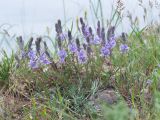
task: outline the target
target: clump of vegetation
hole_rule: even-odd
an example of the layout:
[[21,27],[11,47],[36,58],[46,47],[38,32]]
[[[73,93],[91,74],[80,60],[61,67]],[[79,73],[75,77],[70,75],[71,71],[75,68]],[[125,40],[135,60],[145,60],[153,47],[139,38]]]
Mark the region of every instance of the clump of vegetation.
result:
[[[159,27],[153,24],[141,30],[136,26],[136,22],[131,21],[134,30],[130,33],[123,33],[118,37],[115,32],[117,25],[121,20],[120,11],[124,8],[118,6],[108,27],[104,27],[104,22],[102,17],[101,21],[97,20],[97,24],[94,30],[85,19],[81,17],[77,22],[77,31],[73,32],[73,28],[65,30],[60,19],[55,25],[56,37],[53,42],[54,44],[54,51],[51,51],[48,46],[45,38],[41,37],[33,38],[32,36],[26,45],[21,35],[17,40],[18,47],[17,52],[10,57],[4,52],[4,56],[0,63],[0,80],[1,84],[6,86],[2,91],[2,97],[0,106],[1,114],[1,118],[8,119],[37,120],[74,120],[78,119],[87,120],[139,120],[155,120],[159,119],[160,109],[160,81],[159,83],[160,75],[160,52],[160,47],[158,47],[159,41]],[[112,20],[116,19],[115,24],[111,25]]]
[[3,51],[2,56],[2,60],[0,62],[0,85],[3,86],[8,87],[9,83],[9,78],[12,71],[12,67],[14,66],[14,56],[13,55],[10,57],[9,58],[5,51]]

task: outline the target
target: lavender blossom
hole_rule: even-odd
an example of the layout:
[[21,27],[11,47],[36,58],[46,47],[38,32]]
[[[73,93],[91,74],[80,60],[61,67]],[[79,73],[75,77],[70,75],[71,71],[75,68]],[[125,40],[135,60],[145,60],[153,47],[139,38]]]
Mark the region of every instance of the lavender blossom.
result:
[[129,50],[129,48],[127,44],[121,44],[120,47],[120,52],[123,53],[123,54],[128,52]]
[[[97,45],[97,44],[100,44],[101,43],[101,40],[103,38],[103,40],[104,40],[102,44],[104,44],[105,43],[105,40],[104,40],[105,39],[105,33],[104,33],[104,29],[103,28],[101,33],[101,26],[100,26],[100,21],[97,22],[97,35],[94,38],[92,42],[93,44]],[[101,38],[101,37],[103,37]]]
[[30,58],[29,64],[29,68],[30,66],[33,70],[34,69],[38,68],[38,64],[37,59],[36,52],[35,52],[32,50],[31,49],[28,53],[28,57]]
[[20,51],[20,59],[24,59],[26,56],[26,51],[24,49],[24,42],[22,38],[22,36],[18,37],[17,36],[17,41]]
[[101,55],[104,57],[108,57],[110,54],[110,50],[105,46],[104,45],[101,49]]
[[77,51],[77,47],[75,43],[70,43],[68,47],[69,47],[69,48],[72,53],[76,53]]
[[70,44],[72,40],[72,36],[71,31],[68,31],[68,38]]
[[116,27],[112,26],[108,29],[107,33],[107,37],[108,41],[113,35],[114,37],[115,28]]
[[21,52],[21,59],[24,59],[25,58],[27,53],[23,50]]
[[49,61],[46,54],[44,53],[40,55],[39,59],[42,64],[47,65],[53,63]]
[[105,37],[105,30],[106,29],[102,28],[101,35],[102,41],[102,45],[105,45],[106,44]]
[[78,53],[78,60],[80,64],[82,64],[86,62],[87,61],[87,57],[84,51],[81,49]]
[[90,27],[88,28],[90,35],[93,35],[92,30],[92,28]]
[[17,38],[17,42],[20,49],[21,50],[25,49],[24,48],[24,42],[22,38],[22,36],[18,37]]
[[82,25],[86,25],[85,24],[83,20],[83,18],[80,18],[80,22]]
[[85,38],[86,38],[90,36],[90,32],[88,26],[83,26],[82,28],[82,32]]
[[37,58],[36,53],[36,51],[35,53],[32,49],[30,52],[29,50],[28,56],[30,59],[29,63],[29,67],[32,67],[30,68],[35,69],[39,67],[39,63],[46,65],[51,64],[51,63],[48,59],[46,54],[44,53],[39,56],[39,58]]
[[61,21],[59,18],[58,23],[57,21],[60,31],[61,32],[62,32],[62,28]]
[[28,43],[28,47],[27,45],[28,49],[28,52],[32,49],[31,46],[32,48],[33,38],[34,37],[31,37]]
[[72,42],[72,36],[71,31],[68,31],[68,37],[69,43],[68,47],[72,53],[78,52],[77,51],[77,47],[76,43]]
[[78,38],[76,38],[76,42],[77,50],[80,51],[80,42]]
[[59,59],[60,57],[60,62],[63,63],[65,62],[65,58],[67,57],[67,52],[66,51],[62,49],[62,51],[61,49],[58,53]]
[[57,33],[57,37],[59,41],[60,39],[62,41],[66,39],[67,38],[67,34],[65,33],[63,33],[62,29],[61,20],[57,20],[59,21],[55,24],[55,29]]
[[110,49],[114,48],[116,45],[116,41],[114,37],[115,36],[112,36],[109,41],[108,43],[110,47]]
[[35,41],[36,46],[36,50],[39,55],[40,55],[41,44],[42,38],[40,37],[36,39],[38,40]]
[[37,58],[36,54],[37,53],[32,50],[31,49],[28,53],[28,57],[32,60],[35,60]]
[[67,34],[66,33],[62,33],[60,34],[59,35],[59,40],[63,41],[67,39]]
[[83,34],[85,38],[89,37],[90,36],[90,32],[91,32],[89,27],[86,25],[85,24],[82,17],[81,19],[80,17],[80,22],[82,27],[81,28]]
[[55,30],[58,34],[59,32],[59,28],[57,22],[55,25]]
[[125,42],[127,41],[127,33],[125,33],[123,32],[121,37],[124,43]]
[[38,64],[37,60],[34,60],[30,59],[29,63],[29,67],[33,69],[34,69],[38,68]]
[[104,47],[105,47],[105,48],[110,50],[111,48],[111,43],[107,42]]
[[95,36],[92,42],[93,44],[97,45],[101,43],[101,40],[99,36],[97,36],[99,35]]
[[62,33],[62,31],[61,20],[58,20],[56,24],[55,25],[55,29],[57,33],[57,34]]
[[101,32],[100,21],[98,21],[97,24],[97,35],[100,37],[101,36]]

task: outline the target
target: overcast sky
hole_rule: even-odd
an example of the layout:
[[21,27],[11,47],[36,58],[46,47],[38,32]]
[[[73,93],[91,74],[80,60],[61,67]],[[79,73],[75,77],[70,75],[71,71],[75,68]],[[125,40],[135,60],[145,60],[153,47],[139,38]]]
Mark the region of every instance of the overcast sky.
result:
[[[15,26],[15,30],[20,33],[23,33],[25,30],[25,33],[38,33],[42,34],[45,30],[46,26],[53,26],[57,19],[62,19],[64,22],[64,13],[63,0],[0,0],[0,25],[4,23],[8,23]],[[89,11],[90,7],[89,4],[89,0],[64,0],[65,4],[66,18],[67,21],[71,19],[76,19],[77,16],[83,16],[84,11],[86,10],[88,11],[89,19],[90,20],[92,19],[91,14]],[[122,0],[125,1],[126,11],[129,10],[135,15],[143,16],[142,15],[142,9],[139,9],[137,5],[137,0]],[[110,15],[111,11],[111,5],[115,0],[102,0],[103,9],[103,13],[106,18]],[[148,0],[144,0],[144,4],[148,4]],[[94,1],[99,1],[97,0],[91,0]]]
[[[19,29],[26,29],[36,32],[36,31],[37,27],[41,27],[37,29],[45,29],[44,28],[45,26],[49,26],[54,23],[58,19],[63,19],[64,21],[64,13],[63,4],[63,0],[0,0],[0,24],[7,23],[16,25],[18,28]],[[84,10],[88,9],[88,2],[84,2],[87,0],[64,0],[65,3],[66,19],[75,18],[79,15],[83,13]]]

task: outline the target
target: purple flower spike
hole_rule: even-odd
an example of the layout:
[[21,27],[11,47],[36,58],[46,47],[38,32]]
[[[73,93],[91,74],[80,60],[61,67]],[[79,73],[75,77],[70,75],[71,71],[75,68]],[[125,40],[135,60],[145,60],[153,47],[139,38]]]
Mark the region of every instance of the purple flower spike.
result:
[[107,48],[112,49],[116,46],[116,41],[114,35],[112,35],[109,39],[107,43],[106,44]]
[[65,62],[65,58],[67,57],[67,52],[66,51],[62,49],[62,51],[61,49],[58,53],[59,59],[60,57],[60,62],[63,63]]
[[121,44],[120,47],[120,52],[123,53],[123,54],[128,52],[129,50],[129,49],[128,45],[124,44]]
[[29,65],[30,68],[34,69],[38,68],[38,64],[36,60],[30,60]]
[[28,52],[28,56],[31,60],[35,60],[37,56],[36,57],[36,52],[35,52],[31,50],[31,51]]
[[108,57],[110,54],[110,50],[105,46],[101,48],[101,55],[104,57]]
[[47,65],[52,63],[47,59],[47,57],[45,53],[44,52],[42,55],[41,54],[39,59],[42,64]]
[[110,44],[108,43],[106,43],[105,46],[105,48],[110,50],[111,48]]
[[38,67],[38,63],[36,59],[37,59],[36,52],[35,52],[32,50],[31,49],[28,53],[28,56],[30,60],[29,63],[29,67],[33,69],[39,68]]
[[101,30],[100,21],[98,21],[97,24],[97,34],[100,38],[101,34]]
[[83,18],[80,18],[80,22],[82,27],[81,28],[83,34],[85,38],[89,37],[90,35],[90,31],[88,26],[84,23]]
[[110,49],[114,48],[116,46],[116,42],[113,38],[110,42],[109,40]]
[[21,57],[23,60],[26,56],[26,53],[23,49],[21,52]]
[[85,30],[86,35],[88,38],[91,34],[89,29],[86,25]]
[[90,32],[88,27],[86,26],[85,25],[82,29],[83,34],[85,38],[89,37],[90,36]]
[[76,53],[77,51],[77,47],[75,43],[71,43],[70,45],[69,43],[69,48],[72,53]]
[[99,36],[95,36],[94,40],[93,41],[92,40],[93,44],[97,45],[101,43],[101,40]]
[[82,50],[81,49],[78,53],[78,60],[80,64],[84,63],[88,60],[87,59],[85,52]]
[[63,33],[62,32],[59,36],[59,39],[63,41],[67,39],[67,34]]

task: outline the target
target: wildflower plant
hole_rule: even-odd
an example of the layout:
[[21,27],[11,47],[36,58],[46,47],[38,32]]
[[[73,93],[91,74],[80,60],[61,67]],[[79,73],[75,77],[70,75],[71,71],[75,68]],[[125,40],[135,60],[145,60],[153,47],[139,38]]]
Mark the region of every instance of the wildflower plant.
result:
[[123,54],[127,53],[129,50],[129,48],[127,44],[121,44],[120,47],[120,52]]
[[[91,93],[87,91],[91,89],[93,81],[100,81],[100,87],[102,88],[106,86],[112,86],[112,78],[116,69],[115,59],[117,59],[117,54],[115,57],[115,53],[121,55],[121,51],[116,49],[122,44],[127,44],[127,42],[119,41],[115,34],[115,27],[113,26],[109,27],[108,30],[102,25],[100,21],[97,22],[97,27],[95,30],[82,18],[80,18],[79,30],[75,33],[71,30],[65,30],[62,26],[61,20],[58,20],[55,25],[55,29],[56,33],[55,40],[54,42],[56,43],[54,56],[49,49],[46,41],[41,37],[34,38],[30,38],[29,42],[25,45],[21,37],[19,44],[19,50],[25,52],[23,59],[18,55],[15,57],[17,62],[17,68],[28,73],[32,74],[31,76],[27,76],[27,78],[30,77],[33,87],[39,91],[44,90],[44,84],[46,88],[49,86],[53,87],[54,86],[60,86],[61,89],[59,91],[63,93],[63,96],[71,98],[70,103],[74,105],[71,109],[74,110],[77,108],[82,109],[80,104],[84,105]],[[74,96],[68,95],[65,91],[69,91],[72,87],[78,92]],[[77,110],[81,113],[84,112],[84,110]],[[129,52],[125,47],[125,53]],[[25,89],[25,91],[30,88]],[[27,94],[32,94],[31,92]],[[77,98],[80,96],[82,98]]]
[[[51,73],[50,75],[57,79],[52,83],[56,84],[60,84],[66,86],[67,84],[71,84],[76,83],[75,85],[82,84],[83,87],[87,89],[95,79],[102,82],[104,86],[110,84],[109,80],[112,75],[110,74],[112,70],[110,69],[112,56],[114,56],[114,52],[113,52],[117,45],[117,41],[115,35],[115,26],[108,27],[108,31],[102,26],[100,21],[97,22],[97,27],[95,30],[82,18],[80,18],[80,24],[78,33],[74,34],[69,30],[65,31],[62,26],[61,20],[58,20],[55,26],[56,35],[55,40],[56,45],[57,49],[55,56],[52,56],[47,45],[46,41],[44,41],[42,37],[38,37],[34,42],[34,38],[30,39],[27,45],[25,45],[21,37],[19,39],[19,47],[21,52],[22,50],[25,54],[24,60],[21,60],[18,55],[17,60],[20,67],[23,62],[18,61],[27,61],[28,64],[26,65],[28,69],[33,70],[38,72],[40,69],[44,69]],[[44,74],[42,70],[42,74]]]
[[[106,74],[110,70],[103,66],[109,61],[107,60],[109,60],[112,53],[117,44],[117,43],[114,31],[115,31],[115,27],[114,26],[110,27],[107,34],[106,33],[105,29],[101,24],[99,20],[97,23],[97,27],[95,31],[87,24],[83,18],[80,18],[80,26],[79,33],[75,33],[74,37],[72,31],[68,30],[68,35],[66,36],[64,41],[61,39],[60,34],[65,33],[67,33],[62,30],[61,22],[59,19],[55,25],[56,35],[56,41],[58,50],[57,52],[59,67],[63,66],[64,71],[66,68],[66,70],[70,69],[72,74],[69,75],[77,78],[79,76],[79,79],[85,79],[85,81],[89,84],[92,80],[93,79],[97,78],[98,79],[104,79],[99,77],[102,73],[106,72]],[[83,74],[83,78],[79,75]],[[75,80],[77,81],[75,82],[81,82],[79,81]],[[100,64],[99,65],[99,66],[96,65]]]
[[[133,31],[130,33],[126,33],[122,32],[121,36],[117,36],[116,31],[117,27],[122,20],[123,14],[123,1],[118,0],[118,6],[114,14],[114,6],[113,9],[113,13],[111,17],[111,21],[107,21],[107,27],[104,21],[102,5],[101,0],[100,0],[96,7],[91,5],[95,13],[96,21],[101,15],[101,20],[93,27],[87,19],[86,13],[84,18],[80,17],[77,21],[77,29],[73,28],[74,24],[70,27],[63,26],[62,20],[58,20],[55,24],[55,36],[43,36],[31,37],[27,43],[22,36],[17,37],[17,41],[18,51],[9,58],[5,52],[3,58],[0,62],[0,81],[1,85],[6,85],[8,89],[2,90],[2,96],[12,95],[24,100],[23,107],[18,103],[18,110],[13,111],[21,111],[20,106],[25,109],[19,113],[23,113],[24,119],[73,119],[107,119],[143,119],[147,120],[151,119],[155,120],[159,119],[160,97],[159,93],[160,89],[160,63],[159,58],[160,54],[159,39],[159,28],[156,32],[157,27],[151,25],[141,29],[137,26],[137,17],[134,24],[132,17],[128,15]],[[48,40],[50,40],[54,44],[48,46]],[[141,7],[143,7],[142,0],[139,0]],[[8,103],[4,106],[4,107],[8,107]],[[90,0],[91,3],[97,2]],[[28,102],[24,106],[24,102]],[[154,30],[151,29],[155,27]]]
[[[37,38],[37,40],[35,42],[35,46],[33,46],[33,38],[30,38],[30,39],[27,45],[25,47],[24,42],[21,36],[17,38],[19,49],[20,47],[20,51],[19,53],[21,54],[17,54],[16,53],[15,58],[17,62],[17,67],[20,67],[23,60],[24,61],[28,61],[28,68],[35,69],[37,69],[41,67],[42,66],[48,65],[52,63],[51,62],[49,59],[50,59],[50,55],[48,51],[48,48],[45,42],[43,42],[41,37]],[[44,49],[42,49],[42,42],[44,43],[43,45]],[[34,47],[35,49],[35,50],[33,49]]]

